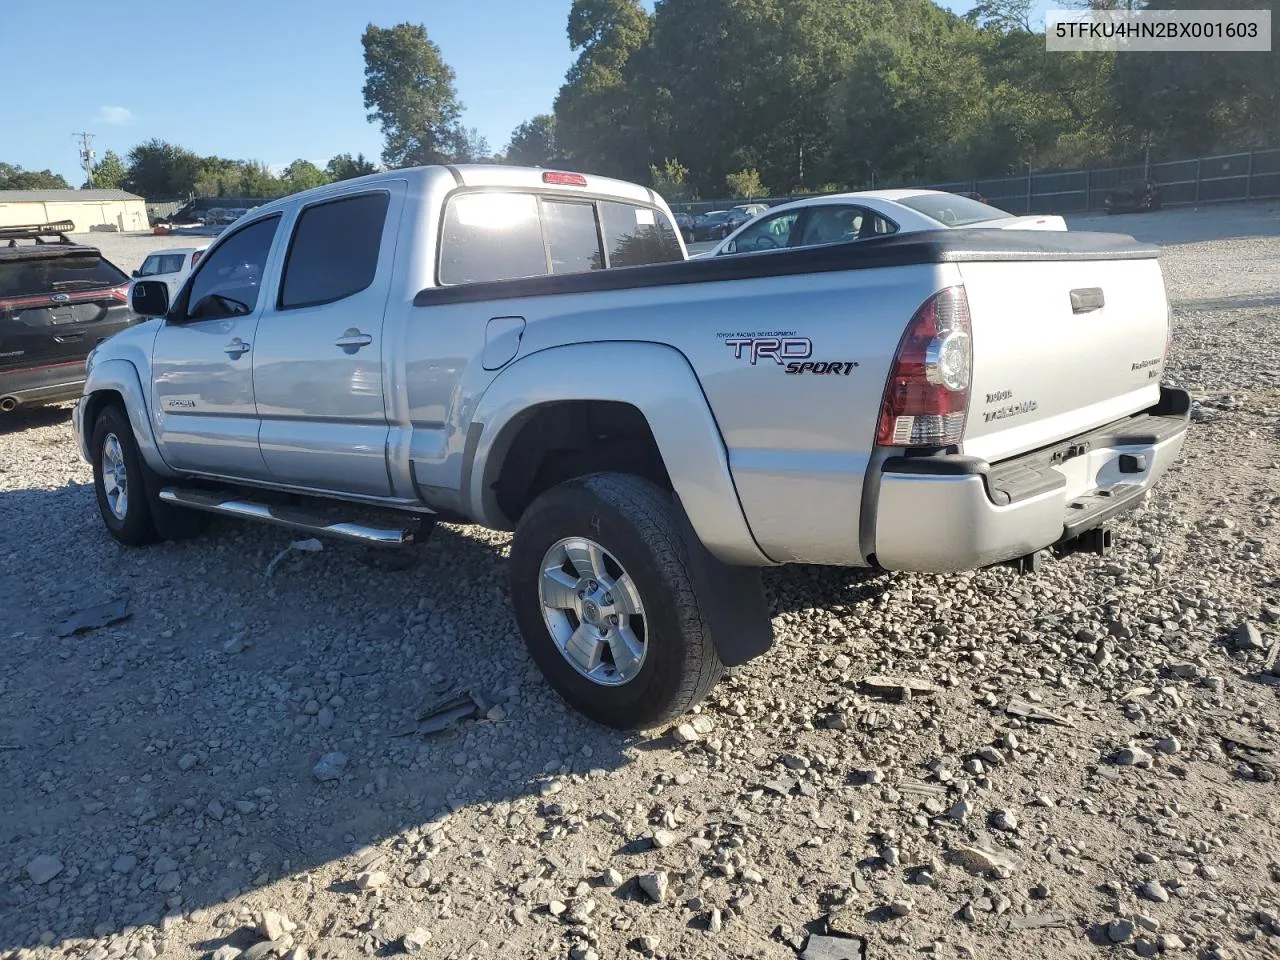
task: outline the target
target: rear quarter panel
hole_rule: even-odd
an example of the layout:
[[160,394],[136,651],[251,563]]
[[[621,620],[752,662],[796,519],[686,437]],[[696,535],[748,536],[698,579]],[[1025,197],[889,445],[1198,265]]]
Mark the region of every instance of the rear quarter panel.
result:
[[[864,474],[873,448],[876,423],[887,372],[908,319],[926,298],[958,276],[950,264],[897,267],[453,304],[422,308],[409,322],[407,394],[413,430],[412,459],[419,483],[440,488],[457,487],[468,423],[495,371],[484,371],[478,361],[486,325],[492,317],[521,317],[526,321],[519,357],[574,343],[638,341],[671,345],[689,360],[724,442],[736,491],[757,545],[771,561],[865,565],[859,537]],[[562,375],[595,384],[602,399],[610,398],[610,368],[569,366]],[[789,363],[841,364],[837,374],[787,373]],[[788,342],[790,357],[777,357],[750,344],[769,339]],[[654,370],[653,403],[686,386],[663,383],[661,370]]]

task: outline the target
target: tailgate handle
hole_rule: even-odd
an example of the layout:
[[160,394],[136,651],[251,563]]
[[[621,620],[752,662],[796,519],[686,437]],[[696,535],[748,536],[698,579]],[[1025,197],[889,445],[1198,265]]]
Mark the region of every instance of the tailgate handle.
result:
[[1102,288],[1078,288],[1070,291],[1070,298],[1073,314],[1079,314],[1093,311],[1106,305]]

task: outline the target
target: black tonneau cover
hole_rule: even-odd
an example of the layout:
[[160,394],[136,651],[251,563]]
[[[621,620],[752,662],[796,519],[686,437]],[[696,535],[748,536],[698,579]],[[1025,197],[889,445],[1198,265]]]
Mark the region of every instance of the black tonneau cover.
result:
[[1112,260],[1153,259],[1160,256],[1160,248],[1124,234],[1104,232],[978,229],[947,229],[896,234],[885,237],[813,247],[768,251],[578,273],[427,288],[417,293],[413,304],[420,306],[723,281],[849,270],[954,262]]

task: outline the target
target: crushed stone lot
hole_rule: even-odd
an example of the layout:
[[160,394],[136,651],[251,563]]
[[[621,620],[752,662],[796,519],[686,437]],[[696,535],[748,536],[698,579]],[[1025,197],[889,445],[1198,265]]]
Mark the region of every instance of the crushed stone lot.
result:
[[[1070,219],[1071,229],[1117,230],[1160,243],[1175,323],[1168,378],[1198,398],[1182,459],[1140,510],[1119,522],[1114,552],[1055,559],[1028,577],[1004,567],[948,577],[797,567],[766,572],[778,645],[725,681],[681,727],[631,736],[592,725],[561,704],[526,656],[506,600],[506,535],[442,523],[405,570],[349,544],[292,552],[265,571],[293,538],[286,530],[221,519],[196,540],[129,551],[108,537],[70,432],[69,407],[33,410],[0,424],[0,960],[325,957],[790,957],[1215,958],[1280,957],[1280,203]],[[177,238],[95,235],[92,239],[126,271]],[[75,633],[65,617],[125,599],[124,619]],[[461,695],[460,721],[432,725],[429,710]]]

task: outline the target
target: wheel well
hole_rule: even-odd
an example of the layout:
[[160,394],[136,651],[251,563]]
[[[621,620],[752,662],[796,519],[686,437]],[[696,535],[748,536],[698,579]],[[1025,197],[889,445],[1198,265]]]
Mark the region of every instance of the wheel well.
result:
[[542,405],[523,423],[508,449],[494,487],[497,504],[507,519],[514,525],[531,502],[544,491],[561,482],[598,471],[622,472],[647,478],[668,490],[673,489],[655,439],[643,412],[631,404],[614,401],[569,401]]
[[102,410],[109,405],[117,405],[127,413],[127,408],[123,396],[117,391],[109,389],[102,389],[91,394],[85,405],[82,427],[86,435],[86,441],[91,439],[95,423]]

